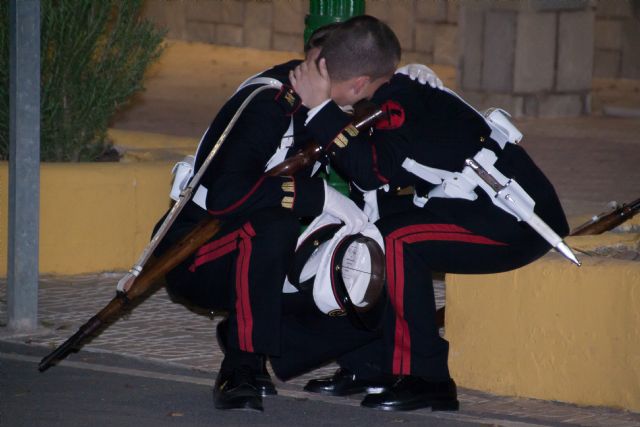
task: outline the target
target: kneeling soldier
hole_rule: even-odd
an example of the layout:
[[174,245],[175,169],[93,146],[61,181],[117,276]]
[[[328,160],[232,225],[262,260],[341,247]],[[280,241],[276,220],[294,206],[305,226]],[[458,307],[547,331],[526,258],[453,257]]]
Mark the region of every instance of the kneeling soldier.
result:
[[[378,391],[367,395],[362,402],[363,406],[387,410],[410,410],[427,407],[437,410],[454,410],[458,408],[455,384],[448,371],[448,342],[439,336],[431,272],[482,274],[502,272],[523,266],[541,257],[553,246],[577,262],[559,236],[568,235],[568,225],[553,186],[517,142],[522,137],[501,115],[487,119],[452,92],[419,84],[399,74],[375,93],[373,100],[388,112],[387,119],[379,123],[370,135],[343,128],[347,119],[325,90],[324,100],[319,94],[329,78],[323,62],[296,69],[293,85],[305,105],[319,110],[306,127],[319,142],[338,135],[329,147],[329,156],[334,167],[364,193],[365,210],[384,236],[388,303],[379,331],[360,331],[344,319],[304,315],[290,316],[285,327],[283,357],[272,361],[276,374],[286,379],[336,357],[341,368],[332,377],[309,381],[307,391],[336,395]],[[496,196],[515,203],[520,207],[514,211],[496,202]],[[404,195],[396,190],[407,188],[414,194]],[[304,339],[310,330],[314,339]],[[325,65],[332,71],[328,57]]]

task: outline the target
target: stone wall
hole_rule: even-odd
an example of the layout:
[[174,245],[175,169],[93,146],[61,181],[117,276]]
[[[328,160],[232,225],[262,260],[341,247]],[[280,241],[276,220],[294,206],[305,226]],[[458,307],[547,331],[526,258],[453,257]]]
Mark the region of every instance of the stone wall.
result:
[[640,79],[640,0],[600,0],[597,5],[596,12],[594,51],[594,77]]
[[[168,30],[169,38],[225,45],[298,52],[302,51],[303,44],[304,18],[309,9],[309,0],[145,0],[145,15]],[[457,62],[457,28],[458,2],[442,0],[367,0],[366,12],[388,23],[397,34],[405,53],[415,60],[427,63],[435,63],[455,66]]]
[[[297,52],[301,52],[304,27],[304,17],[308,12],[309,0],[146,0],[146,15],[159,24],[168,28],[168,37],[177,39],[226,45]],[[366,0],[366,12],[387,22],[397,34],[401,42],[406,58],[430,64],[458,65],[458,24],[459,0]],[[640,0],[592,0],[591,4],[595,6],[594,50],[593,67],[595,77],[640,79],[640,12]],[[550,36],[540,32],[540,37],[546,39]]]
[[499,105],[516,116],[575,116],[590,112],[589,95],[592,83],[594,12],[586,0],[571,0],[549,4],[542,0],[529,2],[499,2],[485,1],[467,2],[461,7],[460,44],[462,56],[457,75],[459,89],[472,104],[482,108]]

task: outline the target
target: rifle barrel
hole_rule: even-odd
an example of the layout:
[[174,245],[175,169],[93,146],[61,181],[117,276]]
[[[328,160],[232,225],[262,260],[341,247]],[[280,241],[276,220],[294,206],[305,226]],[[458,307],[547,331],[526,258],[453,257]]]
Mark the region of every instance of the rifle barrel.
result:
[[207,241],[216,234],[220,227],[220,221],[214,218],[210,218],[201,222],[175,245],[159,258],[151,260],[147,268],[142,271],[128,292],[117,292],[116,296],[99,312],[80,327],[78,331],[53,351],[42,359],[39,365],[39,371],[44,371],[57,362],[65,358],[69,353],[80,348],[83,342],[105,325],[119,313],[125,305],[143,295],[151,289],[153,284],[161,277],[174,268],[198,247],[202,246]]
[[640,198],[623,205],[607,213],[601,213],[593,219],[575,228],[570,234],[571,236],[592,235],[601,234],[614,228],[630,219],[640,211]]

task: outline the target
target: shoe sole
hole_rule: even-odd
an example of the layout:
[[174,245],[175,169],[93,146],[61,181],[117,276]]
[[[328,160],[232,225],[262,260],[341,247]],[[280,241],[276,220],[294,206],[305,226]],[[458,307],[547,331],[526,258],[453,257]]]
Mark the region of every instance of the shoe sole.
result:
[[386,411],[410,411],[420,409],[429,408],[433,411],[459,411],[459,400],[454,401],[439,401],[417,402],[404,405],[393,405],[373,404],[369,405],[362,402],[360,406]]
[[224,402],[216,401],[214,404],[214,408],[222,410],[246,410],[263,412],[263,406],[260,398],[251,398],[240,402],[236,402],[232,401]]
[[364,393],[373,394],[378,394],[383,392],[387,389],[383,387],[363,387],[350,389],[343,391],[339,392],[331,391],[320,389],[319,390],[309,389],[305,387],[303,390],[310,393],[319,394],[327,396],[343,397],[358,394]]
[[275,396],[278,394],[277,390],[273,387],[262,387],[258,386],[258,389],[262,397],[271,396]]

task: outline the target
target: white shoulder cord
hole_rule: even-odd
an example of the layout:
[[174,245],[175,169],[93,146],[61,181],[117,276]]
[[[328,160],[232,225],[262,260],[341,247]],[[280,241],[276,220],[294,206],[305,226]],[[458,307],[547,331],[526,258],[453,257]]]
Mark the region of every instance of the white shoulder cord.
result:
[[118,282],[117,289],[120,292],[126,292],[137,276],[141,273],[144,266],[170,227],[175,221],[178,215],[190,199],[194,188],[198,185],[201,178],[215,156],[233,128],[243,111],[252,99],[261,92],[268,89],[281,89],[282,83],[272,78],[269,83],[255,89],[243,102],[233,116],[200,168],[186,188],[181,191],[179,199],[173,206],[160,227],[144,250],[137,262],[122,279]]

